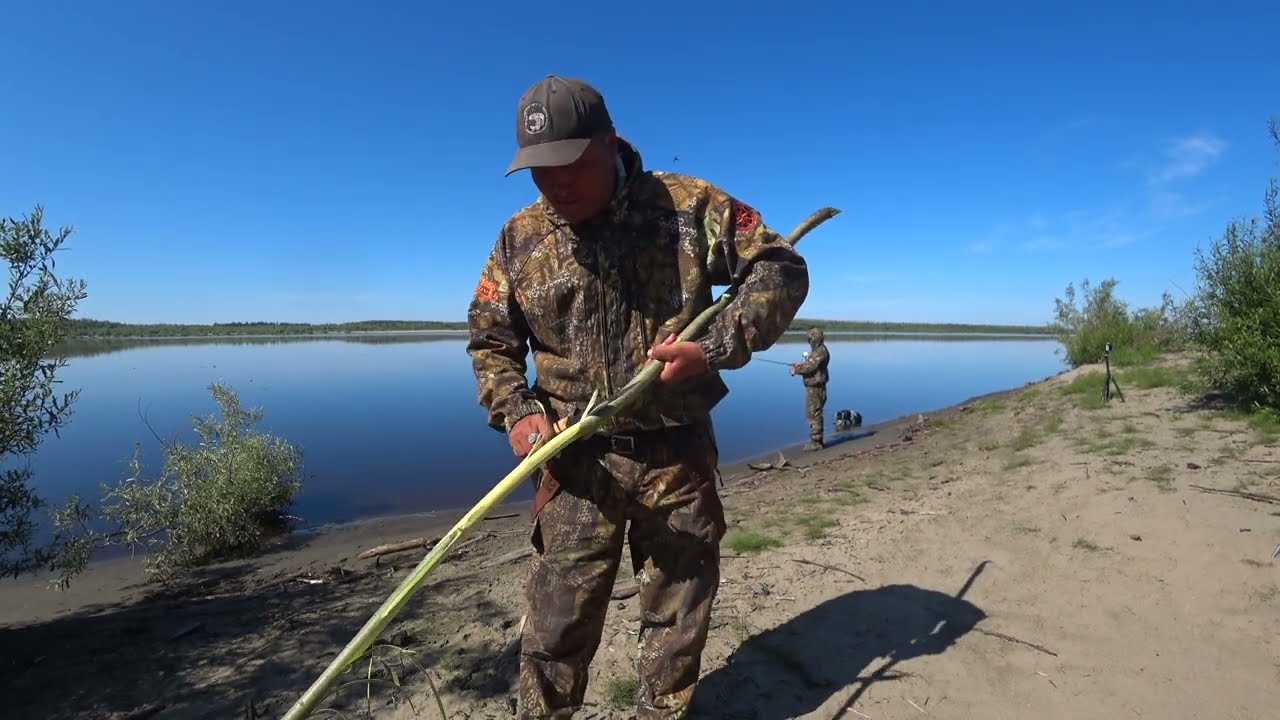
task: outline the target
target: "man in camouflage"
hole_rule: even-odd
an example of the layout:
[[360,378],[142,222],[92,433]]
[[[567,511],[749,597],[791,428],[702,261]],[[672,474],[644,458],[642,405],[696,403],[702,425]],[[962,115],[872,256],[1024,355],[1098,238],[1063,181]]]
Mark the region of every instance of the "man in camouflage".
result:
[[[718,457],[710,411],[728,392],[719,372],[744,367],[753,352],[769,348],[789,325],[808,292],[807,264],[751,207],[702,179],[644,169],[638,150],[617,135],[600,93],[581,81],[549,76],[528,88],[517,107],[517,153],[506,174],[529,168],[540,197],[506,220],[483,266],[469,313],[469,352],[489,426],[506,433],[515,454],[521,457],[562,418],[576,418],[596,389],[611,397],[650,360],[666,363],[649,396],[630,413],[612,419],[600,433],[567,447],[544,468],[533,503],[532,558],[526,590],[529,611],[522,635],[518,704],[518,718],[568,718],[582,705],[591,660],[597,651],[625,540],[640,591],[637,719],[683,718],[694,693],[719,578],[719,544],[727,528],[715,484]],[[674,342],[675,334],[713,302],[712,286],[740,283],[739,295],[695,342]],[[532,349],[537,381],[530,388],[526,380],[526,354]]]
[[791,374],[801,376],[805,391],[805,410],[810,433],[810,442],[804,447],[808,450],[821,449],[824,445],[824,409],[826,401],[826,386],[829,379],[828,368],[830,357],[824,342],[824,332],[819,328],[813,327],[808,332],[808,340],[810,344],[810,351],[805,361],[792,364]]

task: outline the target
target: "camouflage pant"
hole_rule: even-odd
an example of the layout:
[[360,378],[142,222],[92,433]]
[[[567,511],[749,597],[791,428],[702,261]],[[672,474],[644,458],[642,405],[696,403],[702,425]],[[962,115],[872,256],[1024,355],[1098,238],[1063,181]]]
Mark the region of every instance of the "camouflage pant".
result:
[[[603,439],[585,440],[566,449],[545,467],[531,540],[535,549],[526,590],[529,611],[522,637],[517,718],[569,718],[582,703],[590,664],[598,648],[624,544],[629,541],[632,566],[640,587],[637,720],[684,717],[698,680],[714,597],[719,584],[719,543],[725,532],[724,515],[714,484],[718,457],[710,428],[684,428],[639,435],[634,452],[611,452]],[[544,489],[559,486],[548,500]]]
[[825,386],[805,386],[805,410],[809,428],[811,440],[821,442],[824,435],[824,409],[827,394]]

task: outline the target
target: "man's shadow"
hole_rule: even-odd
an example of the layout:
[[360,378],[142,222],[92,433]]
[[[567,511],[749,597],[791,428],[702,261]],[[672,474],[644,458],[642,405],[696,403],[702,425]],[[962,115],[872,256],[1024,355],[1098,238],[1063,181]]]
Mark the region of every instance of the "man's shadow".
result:
[[834,716],[838,717],[854,706],[871,684],[903,676],[894,667],[905,660],[942,653],[987,616],[981,609],[963,599],[988,562],[981,562],[955,596],[910,585],[890,585],[868,590],[854,591],[828,601],[768,631],[747,639],[727,660],[725,665],[700,680],[689,717],[766,720],[794,718],[813,712],[838,693],[850,695],[840,702]]

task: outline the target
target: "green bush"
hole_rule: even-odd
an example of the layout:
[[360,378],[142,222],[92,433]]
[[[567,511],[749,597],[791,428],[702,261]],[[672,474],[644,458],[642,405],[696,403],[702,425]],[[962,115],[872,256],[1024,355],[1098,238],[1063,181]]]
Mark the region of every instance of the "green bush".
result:
[[57,555],[56,544],[36,545],[34,511],[45,507],[45,501],[34,491],[28,462],[48,432],[56,433],[69,420],[76,391],[57,393],[57,374],[66,362],[55,350],[66,337],[68,320],[86,294],[84,282],[57,276],[54,256],[72,231],[64,227],[55,235],[42,226],[43,212],[38,205],[30,215],[22,219],[0,218],[0,255],[9,267],[8,291],[0,300],[0,576],[17,576],[50,566]]
[[153,578],[166,581],[180,571],[213,562],[247,556],[262,548],[267,539],[288,530],[288,510],[301,486],[301,452],[284,440],[253,429],[262,411],[243,408],[234,390],[215,382],[209,387],[220,414],[192,420],[199,441],[194,445],[165,444],[164,472],[154,479],[143,478],[136,451],[131,465],[132,475],[115,487],[106,488],[101,516],[118,527],[105,535],[89,529],[90,511],[82,506],[59,515],[59,526],[64,532],[78,526],[80,534],[67,544],[61,564],[63,575],[59,580],[64,586],[71,576],[84,568],[93,550],[115,544],[151,549],[146,566]]
[[[1197,250],[1196,268],[1198,284],[1192,321],[1192,339],[1205,352],[1199,366],[1206,382],[1215,388],[1227,391],[1245,407],[1280,409],[1280,207],[1277,180],[1272,178],[1264,195],[1264,218],[1230,221],[1222,235],[1206,249]],[[1270,130],[1273,141],[1280,149],[1280,125],[1273,119]]]
[[1149,361],[1161,353],[1182,347],[1186,336],[1182,310],[1167,292],[1163,295],[1161,307],[1145,308],[1131,313],[1127,304],[1117,298],[1114,291],[1119,281],[1109,278],[1094,288],[1086,278],[1081,284],[1079,304],[1075,285],[1068,284],[1064,298],[1055,299],[1055,320],[1051,324],[1052,331],[1062,344],[1068,364],[1073,368],[1103,360],[1106,343],[1112,343],[1111,362],[1118,365],[1129,365]]

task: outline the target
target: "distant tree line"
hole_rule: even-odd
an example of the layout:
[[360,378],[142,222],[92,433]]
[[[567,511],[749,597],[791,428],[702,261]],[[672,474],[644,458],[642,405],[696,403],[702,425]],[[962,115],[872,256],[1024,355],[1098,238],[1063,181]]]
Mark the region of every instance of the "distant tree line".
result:
[[[462,321],[373,320],[343,323],[325,323],[235,322],[204,324],[179,324],[175,323],[141,324],[89,319],[70,319],[66,333],[69,338],[186,338],[211,337],[308,335],[442,331],[467,331],[467,324]],[[1049,326],[943,323],[923,323],[835,320],[797,318],[791,325],[792,330],[803,330],[815,326],[828,331],[871,332],[988,333],[1013,334],[1050,334]]]
[[1052,334],[1050,325],[1012,325],[990,324],[891,322],[875,321],[832,320],[796,318],[791,325],[792,330],[804,330],[810,327],[819,327],[825,331],[872,332],[965,333],[1000,334]]
[[340,323],[290,323],[259,321],[200,324],[172,323],[131,323],[77,318],[68,321],[67,335],[72,338],[181,337],[208,337],[246,335],[307,335],[355,333],[466,330],[466,322],[374,320]]

